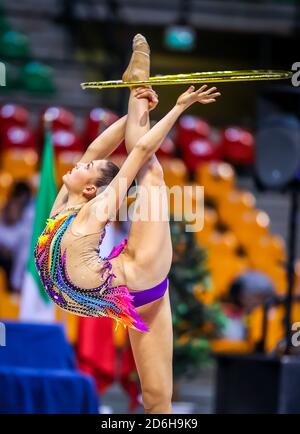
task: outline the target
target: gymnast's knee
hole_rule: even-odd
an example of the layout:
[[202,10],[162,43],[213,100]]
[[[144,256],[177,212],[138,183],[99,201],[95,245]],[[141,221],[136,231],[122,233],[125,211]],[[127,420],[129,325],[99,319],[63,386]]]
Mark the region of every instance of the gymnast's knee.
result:
[[149,387],[144,388],[142,391],[142,396],[144,409],[146,413],[171,413],[172,411],[171,400],[172,402],[172,387],[169,388],[165,387],[160,383],[155,386],[153,384]]

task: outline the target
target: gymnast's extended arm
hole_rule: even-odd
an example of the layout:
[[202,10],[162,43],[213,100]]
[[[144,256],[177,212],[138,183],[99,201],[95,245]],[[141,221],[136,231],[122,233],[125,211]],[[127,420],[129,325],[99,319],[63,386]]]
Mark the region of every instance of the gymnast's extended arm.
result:
[[192,87],[179,97],[173,108],[145,134],[139,139],[126,159],[118,173],[106,188],[88,203],[88,226],[91,231],[99,231],[107,221],[115,219],[117,212],[122,204],[128,190],[137,174],[142,167],[152,156],[159,148],[161,144],[180,115],[194,102],[198,101],[198,92],[192,92]]
[[[87,163],[95,159],[103,159],[108,157],[120,144],[124,140],[127,117],[127,114],[116,121],[101,133],[88,147],[78,162]],[[149,111],[156,107],[158,101],[156,92],[154,92],[150,86],[146,89],[141,87],[138,93],[138,97],[147,98],[149,102]],[[66,186],[63,184],[54,202],[50,215],[52,215],[66,203],[68,198],[68,192]]]
[[196,91],[194,86],[190,86],[187,91],[180,95],[172,109],[144,135],[139,139],[126,159],[118,173],[107,187],[99,194],[88,203],[89,209],[88,217],[90,230],[97,231],[108,221],[116,218],[117,212],[122,204],[128,190],[137,174],[142,167],[152,156],[158,149],[180,115],[195,102],[206,104],[214,102],[216,97],[221,94],[215,91],[215,87],[205,90],[207,86],[205,85]]

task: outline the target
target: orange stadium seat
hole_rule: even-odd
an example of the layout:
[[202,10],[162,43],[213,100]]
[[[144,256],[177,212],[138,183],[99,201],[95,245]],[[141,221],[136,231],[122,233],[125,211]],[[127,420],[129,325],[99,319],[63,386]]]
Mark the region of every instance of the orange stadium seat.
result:
[[201,230],[204,224],[204,195],[203,189],[198,185],[194,183],[190,183],[190,184],[182,186],[181,185],[175,186],[175,184],[170,192],[170,199],[171,209],[174,213],[182,215],[185,221],[192,223],[197,223],[198,227],[195,226],[195,230]]
[[219,257],[214,257],[208,253],[208,268],[211,273],[212,281],[213,286],[216,298],[221,298],[227,295],[230,285],[235,278],[249,267],[249,263],[247,257],[240,257],[236,255],[230,255]]
[[204,211],[204,222],[203,229],[199,231],[195,232],[195,235],[196,239],[200,245],[202,245],[206,246],[208,243],[208,239],[216,224],[218,219],[217,211],[213,209],[205,206]]
[[0,171],[0,207],[1,209],[4,205],[7,199],[11,188],[13,183],[13,178],[11,174],[7,172]]
[[2,156],[2,171],[8,172],[15,180],[19,179],[28,178],[34,175],[37,169],[38,161],[38,155],[36,151],[32,149],[24,149],[17,148],[13,149],[8,149],[3,151]]
[[164,176],[165,182],[168,187],[173,187],[171,186],[177,185],[181,186],[186,185],[188,178],[187,168],[182,160],[176,158],[168,159],[161,158],[160,161],[164,172]]
[[262,267],[265,268],[271,263],[275,264],[281,262],[285,262],[286,256],[284,241],[281,237],[270,234],[266,234],[262,236],[257,238],[255,243],[249,244],[247,246],[247,251],[249,258],[250,263],[254,268],[258,269]]
[[9,293],[7,289],[7,285],[6,276],[4,270],[0,267],[0,319],[5,319],[14,320],[18,319],[19,315],[19,295]]
[[182,215],[183,211],[183,205],[184,192],[183,187],[188,183],[187,174],[187,169],[184,163],[179,159],[173,158],[175,159],[161,159],[160,163],[161,163],[164,173],[164,178],[166,185],[169,189],[173,189],[169,196],[170,212],[171,214],[178,213]]
[[219,339],[215,339],[211,340],[211,348],[213,352],[218,353],[235,353],[239,354],[248,353],[252,351],[253,349],[253,345],[249,342],[245,340],[232,340],[225,338],[221,338]]
[[235,250],[238,246],[238,242],[237,238],[233,232],[227,231],[223,233],[213,230],[210,234],[207,240],[207,247],[210,253],[211,257],[216,257],[221,258],[228,255],[233,255]]
[[[295,294],[300,295],[300,259],[297,259],[295,263]],[[300,319],[300,316],[299,317]]]
[[218,205],[218,212],[222,221],[229,225],[234,225],[236,221],[238,225],[242,215],[246,212],[253,209],[255,205],[255,197],[250,192],[238,190],[233,190],[229,191],[221,197],[219,198]]
[[196,171],[196,180],[199,185],[203,185],[205,190],[205,195],[215,199],[221,198],[234,188],[235,182],[235,174],[232,166],[227,163],[221,162],[212,162],[208,164],[204,164],[198,167]]
[[235,221],[232,225],[232,229],[236,235],[240,243],[245,247],[253,244],[257,245],[257,240],[262,236],[267,234],[269,229],[270,221],[269,216],[264,212],[260,210],[254,209],[244,212],[240,217],[240,219]]

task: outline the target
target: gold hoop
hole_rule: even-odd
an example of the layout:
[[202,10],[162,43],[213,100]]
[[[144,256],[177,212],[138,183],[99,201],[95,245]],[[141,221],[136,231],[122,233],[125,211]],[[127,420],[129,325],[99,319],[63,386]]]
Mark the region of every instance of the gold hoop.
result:
[[291,71],[277,70],[237,70],[235,71],[217,71],[199,72],[186,74],[166,75],[157,76],[153,77],[149,77],[149,80],[141,81],[124,82],[120,80],[81,83],[82,89],[93,88],[101,89],[106,88],[115,88],[139,86],[150,85],[172,85],[200,83],[234,82],[247,81],[255,81],[272,80],[287,79],[291,78],[293,74]]

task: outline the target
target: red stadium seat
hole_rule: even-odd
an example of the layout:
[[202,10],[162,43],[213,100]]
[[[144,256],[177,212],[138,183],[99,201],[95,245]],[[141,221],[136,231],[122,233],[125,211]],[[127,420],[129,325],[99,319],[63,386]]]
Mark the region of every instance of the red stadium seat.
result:
[[217,161],[221,159],[222,154],[220,146],[211,142],[209,139],[200,138],[191,142],[183,148],[183,158],[189,170],[194,171],[196,170],[198,166],[208,161]]
[[12,126],[20,126],[24,127],[28,125],[29,115],[28,111],[23,107],[18,105],[12,104],[3,104],[0,109],[0,130],[3,131]]
[[109,126],[117,120],[118,118],[117,114],[109,110],[101,108],[95,108],[90,111],[87,117],[85,123],[85,127],[82,136],[82,141],[85,148],[102,132]]
[[253,134],[249,131],[243,128],[235,126],[230,126],[222,131],[222,138],[221,140],[224,151],[224,157],[229,161],[236,164],[252,164],[254,160],[254,139]]
[[66,151],[70,152],[81,152],[82,150],[82,143],[81,143],[79,135],[77,135],[74,131],[63,129],[58,129],[53,132],[52,136],[53,144],[55,151],[56,155]]
[[185,115],[181,116],[176,126],[176,138],[175,140],[179,147],[183,149],[193,141],[199,139],[203,139],[210,137],[211,129],[208,123],[204,120],[196,116],[189,115]]
[[49,123],[52,132],[59,130],[73,131],[74,127],[75,119],[73,114],[69,111],[61,107],[54,106],[50,106],[43,111],[40,116],[39,120],[39,124],[37,128],[37,141],[39,149],[42,150],[45,138],[44,136],[45,128],[45,122],[47,121]]
[[62,129],[71,130],[74,128],[74,124],[75,120],[74,115],[69,111],[61,107],[51,106],[42,112],[40,119],[40,122],[43,124],[45,120],[49,121],[51,124],[52,130]]
[[9,127],[3,131],[2,130],[2,135],[1,139],[2,143],[2,150],[21,149],[36,149],[36,138],[32,131],[26,127],[17,125]]

